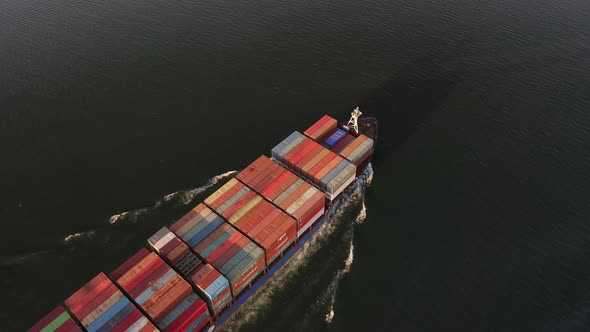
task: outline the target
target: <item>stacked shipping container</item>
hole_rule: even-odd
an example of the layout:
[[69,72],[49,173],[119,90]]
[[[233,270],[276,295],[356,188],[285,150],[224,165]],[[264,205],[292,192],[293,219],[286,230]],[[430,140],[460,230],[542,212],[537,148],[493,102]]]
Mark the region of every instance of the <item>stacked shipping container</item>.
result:
[[328,199],[333,199],[343,191],[348,185],[354,181],[356,173],[356,169],[355,165],[335,154],[319,144],[296,131],[272,149],[272,157],[285,165],[290,169],[301,175],[314,183],[324,190]]
[[341,129],[336,129],[328,138],[324,140],[324,145],[330,149],[331,149],[345,137],[346,137],[347,133],[347,132]]
[[334,130],[337,125],[337,121],[333,118],[327,115],[325,115],[305,131],[304,134],[316,141],[318,141],[328,133]]
[[[201,203],[169,228],[170,230],[183,240],[202,258],[225,276],[230,283],[233,296],[236,296],[256,278],[265,269],[264,251],[242,234],[236,230],[208,207]],[[202,278],[213,278],[210,274],[200,270]]]
[[128,260],[116,270],[109,275],[139,305],[156,324],[159,328],[165,331],[172,331],[199,330],[210,322],[210,317],[206,303],[202,300],[192,291],[191,286],[156,254],[148,252],[146,249],[142,249]]
[[221,310],[231,303],[232,299],[230,288],[229,281],[210,265],[202,262],[189,248],[186,244],[167,228],[163,227],[159,231],[149,238],[148,242],[155,252],[156,252],[176,269],[187,280],[193,285],[199,295],[206,301],[212,316],[217,316]]
[[[246,234],[265,250],[266,264],[270,265],[275,259],[279,257],[288,246],[295,241],[297,230],[296,221],[260,196],[236,179],[232,179],[206,199],[205,202],[222,215],[239,230]],[[281,172],[276,167],[274,173]]]
[[354,164],[358,166],[364,161],[371,155],[374,143],[373,140],[362,134],[359,135],[359,136],[352,140],[349,144],[338,151],[339,154]]
[[336,153],[338,153],[355,139],[355,137],[350,134],[347,133],[342,139],[329,149],[332,151]]
[[100,331],[111,331],[115,330],[124,331],[132,328],[138,331],[158,331],[141,312],[136,307],[117,287],[104,273],[101,273],[94,278],[65,301],[65,304],[73,314],[89,332]]
[[30,332],[46,332],[60,331],[67,332],[82,331],[76,323],[71,317],[68,312],[66,312],[62,306],[58,306],[36,324],[27,331]]
[[251,187],[261,195],[273,203],[281,208],[297,221],[297,235],[298,237],[306,230],[323,214],[325,205],[325,195],[320,191],[281,166],[271,159],[265,156],[262,156],[248,166],[241,172],[237,174],[236,178]]
[[319,120],[307,129],[304,133],[317,142],[320,142],[331,150],[358,166],[371,155],[374,141],[362,134],[357,137],[352,136],[342,129],[337,129],[337,121],[326,115]]

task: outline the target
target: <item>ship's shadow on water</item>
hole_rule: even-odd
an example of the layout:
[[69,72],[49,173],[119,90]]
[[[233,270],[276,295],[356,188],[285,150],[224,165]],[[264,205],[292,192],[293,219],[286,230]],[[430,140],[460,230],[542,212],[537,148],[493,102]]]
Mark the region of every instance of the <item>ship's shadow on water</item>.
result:
[[407,141],[412,134],[437,111],[441,109],[447,97],[461,82],[464,72],[462,65],[452,60],[451,56],[441,52],[433,51],[426,55],[412,60],[399,71],[393,74],[390,79],[370,94],[362,98],[358,103],[364,112],[364,116],[375,116],[379,122],[379,137],[377,143],[377,149],[372,162],[377,169],[383,161],[388,159],[390,154]]

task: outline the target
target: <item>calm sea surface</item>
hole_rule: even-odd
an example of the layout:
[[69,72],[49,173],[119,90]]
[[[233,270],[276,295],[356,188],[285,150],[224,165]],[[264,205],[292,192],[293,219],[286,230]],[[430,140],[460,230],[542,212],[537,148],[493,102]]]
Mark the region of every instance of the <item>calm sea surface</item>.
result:
[[111,0],[0,0],[0,318],[2,331],[24,331],[100,271],[109,272],[145,244],[144,240],[163,225],[168,225],[215,189],[198,193],[214,176],[243,167],[297,129],[301,131],[325,113],[345,121],[355,105],[381,121],[373,184],[364,198],[367,216],[362,224],[354,224],[361,202],[352,205],[298,263],[228,329],[254,331],[590,331],[590,2],[578,0],[550,1],[415,0],[371,1]]

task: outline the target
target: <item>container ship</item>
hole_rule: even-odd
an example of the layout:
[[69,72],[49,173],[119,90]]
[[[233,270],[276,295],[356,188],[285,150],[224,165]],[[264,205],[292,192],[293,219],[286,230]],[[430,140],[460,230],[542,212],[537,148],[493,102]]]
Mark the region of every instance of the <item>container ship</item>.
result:
[[148,239],[146,248],[140,250],[109,274],[100,273],[68,298],[32,327],[28,331],[171,331],[210,331],[220,326],[268,281],[314,234],[346,197],[347,193],[370,168],[370,161],[374,151],[378,130],[376,118],[362,117],[358,107],[352,113],[348,123],[341,123],[326,114],[302,133],[295,131],[272,149],[270,157],[262,155],[172,225],[163,227]]

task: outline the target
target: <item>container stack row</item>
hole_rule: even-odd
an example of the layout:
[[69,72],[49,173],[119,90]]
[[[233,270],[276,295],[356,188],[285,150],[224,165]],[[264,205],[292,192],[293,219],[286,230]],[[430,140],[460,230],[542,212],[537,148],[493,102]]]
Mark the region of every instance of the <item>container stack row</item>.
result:
[[305,131],[304,130],[304,134],[314,140],[317,141],[324,137],[330,132],[334,131],[337,126],[337,120],[327,115],[325,115]]
[[348,185],[354,181],[356,174],[356,166],[345,159],[341,157],[309,138],[296,131],[284,140],[273,148],[271,153],[273,158],[277,160],[294,172],[304,177],[318,186],[325,191],[326,195],[329,199],[333,199],[341,193]]
[[325,195],[320,191],[291,172],[273,160],[265,156],[261,156],[242,171],[236,175],[237,179],[246,184],[267,199],[287,212],[297,223],[297,236],[299,237],[306,230],[323,214],[325,206]]
[[141,312],[137,308],[118,288],[104,273],[100,273],[66,300],[65,304],[73,315],[80,321],[87,331],[108,331],[119,330],[123,331],[130,329],[149,331],[153,331],[157,330]]
[[[171,226],[170,230],[186,243],[203,259],[223,275],[230,283],[232,295],[237,297],[256,277],[262,273],[265,267],[264,251],[249,239],[223,220],[223,218],[201,203]],[[213,278],[214,272],[202,272],[202,278]]]
[[149,246],[180,273],[193,287],[202,299],[206,301],[212,316],[218,316],[221,311],[232,302],[232,298],[230,288],[229,281],[214,268],[209,264],[203,263],[189,248],[185,243],[165,226],[148,239]]
[[156,254],[144,248],[138,252],[112,273],[109,276],[131,297],[156,324],[158,328],[164,331],[174,331],[199,330],[210,322],[210,317],[206,303],[194,293],[191,286],[184,279]]
[[371,155],[374,143],[373,140],[362,134],[357,137],[350,135],[346,130],[337,128],[336,120],[326,115],[311,126],[304,132],[307,136],[320,143],[332,151],[338,154],[357,166],[361,164]]
[[362,134],[355,138],[348,144],[337,152],[342,156],[357,166],[363,163],[371,154],[373,149],[374,141],[366,136]]
[[267,265],[271,264],[296,240],[297,226],[296,221],[242,183],[234,178],[230,180],[205,200],[205,203],[228,220],[235,227],[252,239],[264,249]]
[[329,149],[332,151],[337,154],[344,148],[354,140],[356,138],[352,135],[347,133],[346,135],[333,146]]
[[44,331],[51,332],[56,331],[71,332],[75,332],[82,331],[75,321],[74,321],[70,315],[62,306],[59,306],[56,308],[43,318],[36,324],[27,331],[30,332],[39,332]]

